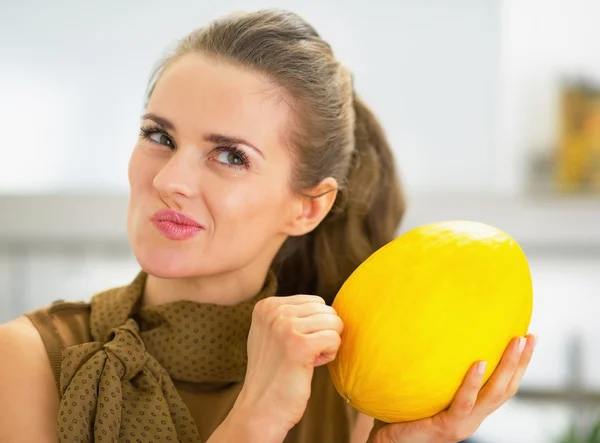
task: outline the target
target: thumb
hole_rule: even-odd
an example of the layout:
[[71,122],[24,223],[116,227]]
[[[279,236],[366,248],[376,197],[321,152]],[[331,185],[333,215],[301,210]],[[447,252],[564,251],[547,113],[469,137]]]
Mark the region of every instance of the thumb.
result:
[[318,367],[326,364],[334,360],[336,356],[336,353],[321,353],[315,360],[313,364],[314,367]]
[[368,438],[367,443],[382,443],[380,430],[388,424],[379,420],[375,419],[373,427],[370,433]]

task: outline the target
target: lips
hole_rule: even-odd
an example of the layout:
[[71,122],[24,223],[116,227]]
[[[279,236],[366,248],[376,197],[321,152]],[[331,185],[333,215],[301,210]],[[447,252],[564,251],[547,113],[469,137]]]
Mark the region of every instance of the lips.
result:
[[159,210],[152,216],[151,220],[160,232],[167,238],[173,240],[185,240],[193,237],[205,229],[201,224],[179,212],[171,210]]

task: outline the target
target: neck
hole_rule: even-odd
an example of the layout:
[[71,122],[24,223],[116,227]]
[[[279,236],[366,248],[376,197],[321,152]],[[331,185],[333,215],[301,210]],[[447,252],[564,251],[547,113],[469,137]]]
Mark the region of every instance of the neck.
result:
[[148,275],[142,301],[142,307],[154,306],[177,301],[191,301],[205,304],[228,305],[236,305],[254,297],[262,290],[269,268],[264,266],[263,269],[245,269],[207,276],[188,278],[169,279]]

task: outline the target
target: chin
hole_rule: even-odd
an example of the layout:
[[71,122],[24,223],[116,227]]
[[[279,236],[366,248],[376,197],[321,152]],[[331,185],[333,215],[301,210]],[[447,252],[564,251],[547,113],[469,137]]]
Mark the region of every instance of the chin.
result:
[[136,259],[143,271],[158,278],[171,279],[198,277],[210,270],[201,269],[201,261],[197,254],[191,254],[189,250],[178,245],[166,245],[154,240],[144,239],[131,242],[132,249]]
[[176,263],[165,261],[153,257],[146,260],[142,258],[138,258],[138,262],[144,272],[155,277],[163,279],[181,279],[197,277],[199,273],[188,270]]

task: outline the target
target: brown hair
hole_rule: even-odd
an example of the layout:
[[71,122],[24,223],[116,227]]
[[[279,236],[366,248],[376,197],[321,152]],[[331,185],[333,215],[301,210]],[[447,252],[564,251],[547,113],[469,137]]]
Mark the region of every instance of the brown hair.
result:
[[339,185],[338,194],[332,210],[316,229],[304,236],[288,238],[274,260],[281,295],[305,293],[319,295],[331,302],[345,280],[373,252],[394,238],[404,210],[404,201],[392,154],[384,133],[375,116],[354,92],[351,75],[335,57],[331,48],[308,23],[294,13],[276,10],[262,10],[257,12],[230,15],[193,32],[183,39],[172,54],[159,65],[151,79],[149,97],[163,70],[181,55],[197,52],[256,71],[269,77],[283,90],[289,104],[295,112],[295,122],[288,135],[295,162],[291,186],[298,193],[315,186],[327,177],[334,177]]

